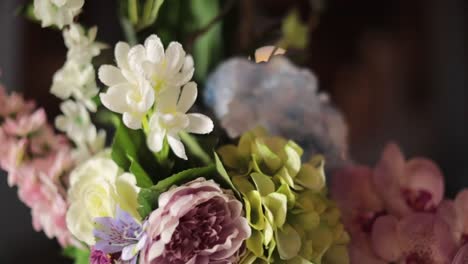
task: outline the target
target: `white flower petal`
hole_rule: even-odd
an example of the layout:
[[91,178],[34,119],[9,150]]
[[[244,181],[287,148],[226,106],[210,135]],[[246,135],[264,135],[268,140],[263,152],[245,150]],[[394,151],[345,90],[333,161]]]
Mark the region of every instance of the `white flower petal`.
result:
[[136,130],[141,128],[141,117],[139,116],[129,112],[125,112],[124,114],[123,112],[123,121],[124,123],[128,128]]
[[128,60],[128,55],[130,48],[128,44],[124,42],[118,42],[116,45],[114,54],[117,64],[118,67],[122,69],[129,69]]
[[113,86],[108,89],[106,93],[101,93],[100,96],[101,101],[105,107],[109,109],[114,112],[121,113],[125,112],[129,110],[129,107],[126,102],[126,96],[125,96],[132,87],[130,85],[126,84],[122,84],[114,86]]
[[98,75],[101,82],[108,86],[113,86],[122,83],[126,82],[126,80],[123,76],[121,72],[117,67],[110,65],[104,65],[99,68]]
[[169,70],[177,72],[180,71],[182,67],[185,60],[185,52],[181,44],[177,42],[171,42],[166,50],[166,62],[169,64],[167,65]]
[[169,145],[176,156],[177,156],[182,159],[187,160],[187,158],[184,145],[183,144],[177,135],[167,135],[167,138]]
[[197,87],[196,83],[192,82],[191,82],[189,83],[188,83],[183,87],[181,95],[179,100],[177,104],[177,111],[183,113],[185,113],[192,107],[196,100],[197,96]]
[[180,87],[172,87],[168,89],[167,89],[159,95],[157,107],[159,111],[165,113],[172,112],[176,111],[177,103],[178,98],[179,100],[180,91]]
[[55,127],[59,130],[63,132],[65,132],[68,124],[67,120],[64,116],[60,115],[61,116],[57,116],[55,120]]
[[146,58],[146,51],[143,45],[137,45],[133,47],[129,50],[128,57],[128,61],[130,69],[136,73],[139,74],[143,73],[143,69],[142,65]]
[[148,140],[147,144],[151,151],[156,152],[158,152],[162,150],[165,134],[163,131],[151,131],[149,137],[148,135]]
[[202,114],[192,113],[191,114],[187,114],[188,119],[189,117],[189,122],[190,122],[188,126],[185,130],[190,133],[201,134],[206,134],[211,133],[214,127],[213,121],[208,117]]
[[146,55],[149,61],[150,61],[154,63],[158,62],[162,60],[164,56],[164,48],[162,43],[159,37],[153,34],[147,38],[144,45],[146,50]]

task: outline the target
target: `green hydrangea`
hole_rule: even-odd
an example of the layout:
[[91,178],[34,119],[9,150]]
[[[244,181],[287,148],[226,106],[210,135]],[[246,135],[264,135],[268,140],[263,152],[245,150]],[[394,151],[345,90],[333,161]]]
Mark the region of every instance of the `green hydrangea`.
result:
[[324,174],[324,161],[322,156],[315,156],[309,162],[302,164],[301,158],[303,150],[296,144],[283,138],[270,136],[262,129],[257,129],[243,135],[240,139],[238,145],[228,145],[221,147],[218,151],[227,172],[235,186],[242,195],[245,205],[246,215],[252,229],[252,236],[246,241],[247,251],[240,263],[289,263],[293,264],[322,263],[348,263],[347,245],[349,237],[340,221],[340,212],[334,203],[327,198],[326,181]]

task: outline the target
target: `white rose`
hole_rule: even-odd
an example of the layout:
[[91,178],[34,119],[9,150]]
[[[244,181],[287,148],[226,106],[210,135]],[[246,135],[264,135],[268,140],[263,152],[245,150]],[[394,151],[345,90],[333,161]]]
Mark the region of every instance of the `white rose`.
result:
[[94,221],[95,217],[114,217],[117,206],[128,212],[137,219],[140,219],[137,210],[138,205],[137,200],[139,189],[136,185],[136,181],[135,176],[129,173],[122,173],[116,164],[111,159],[104,157],[94,157],[75,169],[71,174],[70,179],[70,189],[68,195],[70,206],[66,218],[68,230],[78,239],[90,245],[95,245],[95,239],[93,235]]

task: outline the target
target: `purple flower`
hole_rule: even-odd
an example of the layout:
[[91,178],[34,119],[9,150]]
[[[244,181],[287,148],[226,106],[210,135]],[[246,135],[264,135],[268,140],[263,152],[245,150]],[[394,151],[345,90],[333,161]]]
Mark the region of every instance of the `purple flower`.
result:
[[148,221],[148,243],[142,251],[140,258],[140,264],[191,264],[214,263],[219,264],[236,263],[244,241],[250,236],[251,231],[247,221],[242,215],[242,204],[231,195],[225,194],[221,188],[212,180],[208,181],[202,178],[167,191],[160,196],[158,209],[151,214]]
[[120,262],[118,263],[129,263],[133,264],[136,263],[138,253],[145,245],[147,240],[147,236],[145,232],[145,224],[143,226],[139,223],[128,213],[117,207],[115,218],[107,217],[100,217],[95,219],[96,225],[94,232],[97,242],[95,246],[95,249],[103,252],[109,254],[121,253]]
[[90,260],[90,264],[110,264],[112,263],[112,259],[111,256],[99,250],[96,250],[94,247],[91,252]]

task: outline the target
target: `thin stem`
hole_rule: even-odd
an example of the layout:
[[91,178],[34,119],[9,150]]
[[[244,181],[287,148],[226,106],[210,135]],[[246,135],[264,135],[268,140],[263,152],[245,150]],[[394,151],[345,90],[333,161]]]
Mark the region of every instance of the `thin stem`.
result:
[[225,5],[220,13],[209,22],[208,24],[201,28],[193,32],[188,38],[186,44],[187,42],[187,46],[191,49],[193,45],[199,37],[203,36],[205,33],[209,32],[210,29],[224,18],[230,11],[234,6],[236,0],[229,0]]
[[149,129],[149,124],[147,116],[145,115],[142,119],[142,124],[144,133],[147,135],[148,135],[150,128]]
[[129,20],[125,18],[121,18],[121,23],[124,34],[126,38],[130,45],[133,45],[131,46],[138,44],[138,40],[137,35],[134,28],[132,24]]
[[190,152],[191,152],[200,159],[203,163],[208,164],[206,165],[212,164],[212,159],[210,155],[204,151],[195,138],[186,132],[184,131],[183,131],[179,133],[179,135],[181,139],[188,148]]

